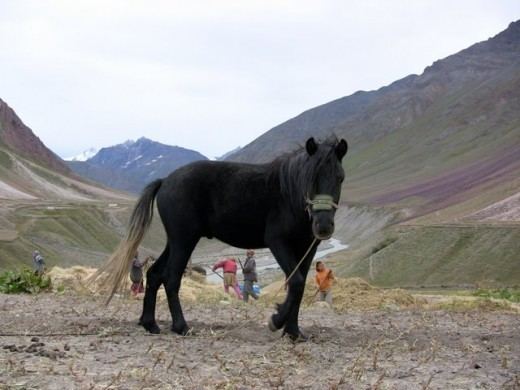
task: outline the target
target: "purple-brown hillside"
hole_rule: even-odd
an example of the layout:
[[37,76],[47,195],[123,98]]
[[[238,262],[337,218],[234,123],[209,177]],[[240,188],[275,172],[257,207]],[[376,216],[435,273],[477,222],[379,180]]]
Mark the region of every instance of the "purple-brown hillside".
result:
[[26,126],[11,107],[0,98],[0,144],[2,144],[15,153],[20,156],[62,173],[71,174],[70,170],[65,164],[62,159],[45,146],[45,145],[33,132],[30,128]]

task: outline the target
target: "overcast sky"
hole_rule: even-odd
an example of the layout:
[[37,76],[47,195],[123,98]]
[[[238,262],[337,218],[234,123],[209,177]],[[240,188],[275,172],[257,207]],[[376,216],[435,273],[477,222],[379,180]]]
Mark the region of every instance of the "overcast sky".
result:
[[360,90],[376,89],[411,73],[420,73],[434,61],[494,35],[506,28],[510,22],[520,18],[520,0],[346,1],[172,1],[39,1],[0,0],[0,95],[53,151],[65,157],[92,147],[103,147],[144,136],[165,143],[195,149],[209,157],[218,156],[240,145],[245,145],[274,126],[312,107]]

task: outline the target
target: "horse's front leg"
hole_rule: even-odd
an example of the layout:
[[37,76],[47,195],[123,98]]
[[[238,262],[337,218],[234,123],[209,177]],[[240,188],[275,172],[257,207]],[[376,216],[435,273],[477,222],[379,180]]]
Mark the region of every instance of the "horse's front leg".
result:
[[304,293],[306,275],[311,262],[317,248],[313,247],[296,271],[292,273],[301,259],[294,254],[300,252],[288,243],[281,241],[270,244],[271,250],[286,275],[288,288],[287,296],[283,304],[277,305],[277,313],[273,314],[269,322],[269,328],[273,331],[280,329],[284,326],[284,334],[288,334],[293,340],[300,339],[305,339],[298,326],[298,316],[300,304]]
[[[302,262],[298,269],[301,276],[304,282],[304,285],[300,295],[298,297],[294,302],[294,304],[290,307],[288,312],[286,324],[284,330],[284,334],[288,334],[294,340],[302,341],[306,341],[307,337],[300,331],[298,323],[299,311],[301,303],[303,298],[305,283],[309,269],[317,249],[317,243],[309,252],[306,257]],[[305,252],[300,251],[301,254],[299,255],[298,262],[300,261]],[[308,247],[304,249],[307,251]]]

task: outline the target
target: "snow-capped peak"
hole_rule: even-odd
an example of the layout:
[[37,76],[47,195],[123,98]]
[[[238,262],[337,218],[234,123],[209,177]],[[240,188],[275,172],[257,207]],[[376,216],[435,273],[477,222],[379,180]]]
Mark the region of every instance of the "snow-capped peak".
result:
[[64,160],[69,161],[85,161],[96,155],[99,150],[93,147],[75,156],[64,158]]

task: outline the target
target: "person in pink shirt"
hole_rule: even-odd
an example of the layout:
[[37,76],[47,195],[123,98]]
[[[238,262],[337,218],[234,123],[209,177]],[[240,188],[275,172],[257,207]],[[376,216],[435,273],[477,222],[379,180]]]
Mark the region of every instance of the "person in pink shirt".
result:
[[223,268],[224,274],[223,280],[224,284],[224,289],[226,293],[229,293],[229,287],[232,287],[238,299],[242,299],[242,295],[239,288],[236,276],[237,270],[237,266],[235,258],[228,258],[218,262],[214,265],[212,269],[214,272],[219,268]]

